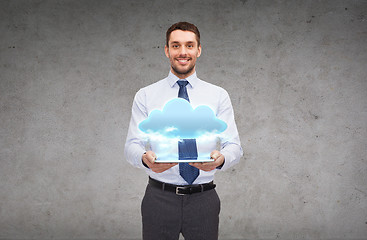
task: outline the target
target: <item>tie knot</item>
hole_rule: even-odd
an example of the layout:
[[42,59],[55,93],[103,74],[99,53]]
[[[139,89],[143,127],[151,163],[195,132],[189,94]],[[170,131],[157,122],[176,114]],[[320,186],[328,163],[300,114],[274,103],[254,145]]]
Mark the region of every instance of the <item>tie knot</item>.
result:
[[180,87],[185,87],[188,83],[188,81],[184,80],[181,80],[177,81],[177,82]]

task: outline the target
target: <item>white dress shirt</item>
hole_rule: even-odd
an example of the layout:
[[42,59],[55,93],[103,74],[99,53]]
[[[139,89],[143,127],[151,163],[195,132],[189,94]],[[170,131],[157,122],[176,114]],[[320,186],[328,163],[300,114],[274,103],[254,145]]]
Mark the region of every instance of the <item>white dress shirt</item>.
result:
[[[136,94],[133,102],[131,119],[127,136],[125,147],[125,156],[128,162],[134,166],[145,169],[149,176],[157,180],[167,183],[179,185],[187,185],[187,183],[180,175],[179,170],[179,166],[177,165],[161,173],[156,173],[143,165],[142,160],[142,155],[147,151],[159,152],[159,144],[153,139],[148,140],[138,128],[139,123],[146,119],[153,110],[162,110],[166,103],[173,99],[178,97],[179,86],[176,81],[181,80],[170,71],[168,77],[139,90]],[[219,145],[217,139],[197,139],[197,148],[199,156],[205,154],[209,155],[212,151],[218,149],[225,158],[224,164],[220,170],[225,170],[238,163],[243,153],[240,142],[239,136],[235,122],[233,108],[228,93],[222,88],[201,80],[196,77],[196,72],[185,79],[190,83],[186,86],[191,105],[194,109],[200,105],[204,105],[210,107],[218,118],[222,120],[227,124],[227,128],[220,136]],[[207,183],[212,181],[215,173],[218,169],[208,172],[200,170],[199,175],[193,184]],[[171,147],[171,151],[178,151],[178,145],[176,141]]]

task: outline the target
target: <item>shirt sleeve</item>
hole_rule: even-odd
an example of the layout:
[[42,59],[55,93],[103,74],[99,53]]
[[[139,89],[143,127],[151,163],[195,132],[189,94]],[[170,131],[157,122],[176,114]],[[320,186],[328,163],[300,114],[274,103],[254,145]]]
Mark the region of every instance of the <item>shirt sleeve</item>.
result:
[[125,145],[124,153],[127,161],[135,167],[141,168],[145,168],[142,162],[142,156],[146,150],[145,148],[146,144],[146,140],[142,139],[142,137],[138,128],[138,124],[142,121],[147,118],[148,114],[145,105],[145,95],[143,91],[139,90],[136,94],[134,98],[132,109],[131,118],[128,132]]
[[243,153],[237,128],[234,117],[234,113],[230,98],[227,92],[224,89],[219,100],[220,101],[218,109],[217,117],[227,123],[227,128],[221,135],[221,149],[220,153],[224,155],[225,159],[224,165],[222,166],[221,170],[224,171],[229,168],[238,163]]

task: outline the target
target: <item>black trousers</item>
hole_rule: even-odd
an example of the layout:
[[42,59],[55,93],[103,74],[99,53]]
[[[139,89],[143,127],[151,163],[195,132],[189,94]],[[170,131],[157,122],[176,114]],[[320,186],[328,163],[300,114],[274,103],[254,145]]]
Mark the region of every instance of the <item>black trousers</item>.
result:
[[218,240],[218,231],[220,207],[220,200],[215,189],[189,195],[179,196],[172,192],[164,191],[160,189],[153,187],[148,184],[142,203],[141,207],[143,227],[143,240],[178,240],[180,232],[184,236],[185,240]]

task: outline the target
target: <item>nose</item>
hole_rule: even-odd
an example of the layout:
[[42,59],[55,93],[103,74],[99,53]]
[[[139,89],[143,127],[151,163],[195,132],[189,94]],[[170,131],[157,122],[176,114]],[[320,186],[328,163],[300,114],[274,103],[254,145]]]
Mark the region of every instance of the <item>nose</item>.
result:
[[180,55],[184,55],[184,57],[187,53],[187,51],[186,46],[185,48],[184,46],[180,48]]

